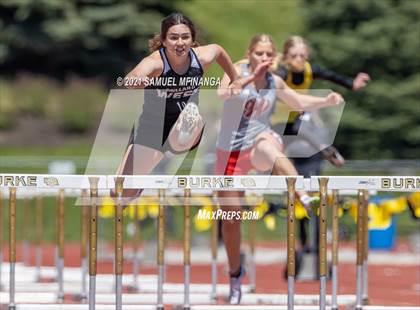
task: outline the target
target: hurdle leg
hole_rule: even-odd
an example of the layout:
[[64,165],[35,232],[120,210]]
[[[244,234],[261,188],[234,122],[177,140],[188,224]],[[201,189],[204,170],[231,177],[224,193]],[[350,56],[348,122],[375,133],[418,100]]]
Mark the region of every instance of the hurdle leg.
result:
[[60,189],[58,199],[58,208],[57,231],[58,231],[57,238],[58,255],[57,266],[57,272],[58,288],[57,299],[59,303],[64,301],[63,279],[64,259],[64,202],[64,196],[65,194],[64,189]]
[[99,178],[95,177],[89,177],[90,188],[90,192],[91,202],[90,208],[89,241],[89,310],[94,310],[96,305],[95,297],[96,293],[96,285],[97,263],[97,225],[98,209],[97,204],[98,190],[98,186]]
[[339,230],[338,215],[339,202],[338,195],[338,190],[333,190],[333,197],[332,220],[332,301],[331,310],[338,310],[338,304],[337,300],[338,290],[338,234]]
[[249,265],[250,272],[249,276],[250,286],[250,290],[251,292],[255,292],[256,286],[256,279],[255,252],[255,248],[256,228],[256,222],[257,221],[253,220],[249,222],[249,235],[250,261],[250,267]]
[[364,306],[365,305],[367,305],[369,301],[368,294],[368,263],[369,241],[369,237],[368,216],[369,194],[367,190],[363,190],[364,198],[364,211],[363,215],[364,215],[363,219],[364,237],[363,260],[363,297],[362,297]]
[[163,293],[164,271],[164,251],[165,233],[164,229],[165,221],[165,208],[163,200],[164,200],[164,190],[160,188],[159,193],[159,203],[158,226],[158,244],[157,248],[158,272],[158,277],[157,300],[157,310],[164,310],[163,299]]
[[320,285],[319,308],[321,310],[326,310],[326,293],[327,263],[327,225],[326,221],[327,195],[327,190],[328,178],[319,178],[320,196],[319,222],[319,265]]
[[84,302],[87,298],[87,282],[86,284],[87,268],[88,263],[87,260],[87,255],[88,233],[88,206],[85,200],[87,200],[88,194],[86,189],[82,189],[82,196],[83,202],[81,208],[81,266],[81,281],[82,285],[81,289],[80,298]]
[[288,304],[288,310],[294,310],[294,284],[296,271],[295,252],[295,188],[296,178],[287,178],[287,204],[288,210],[287,239],[287,264],[288,286],[288,298],[287,296]]
[[29,201],[28,197],[25,197],[23,203],[23,248],[22,250],[23,262],[25,266],[29,266],[29,230],[28,228],[30,227],[29,220]]
[[116,289],[116,310],[122,310],[122,286],[123,264],[123,213],[122,198],[124,177],[117,177],[115,180],[115,191],[118,197],[117,202],[115,217],[115,277],[116,281],[115,285]]
[[363,306],[362,307],[363,301],[362,303],[363,291],[363,260],[364,238],[363,220],[364,214],[363,216],[364,210],[364,198],[363,191],[359,189],[358,194],[357,221],[357,255],[356,278],[356,305],[355,310],[362,310]]
[[35,218],[36,224],[35,222],[36,228],[36,244],[35,255],[36,275],[36,281],[40,281],[41,280],[41,276],[42,254],[42,248],[43,226],[43,216],[42,201],[42,197],[37,195],[36,200],[36,208],[35,212],[36,212]]
[[139,206],[135,204],[134,209],[134,226],[133,247],[133,282],[134,280],[133,287],[132,286],[133,291],[138,291],[139,289],[139,283],[138,278],[140,266],[139,257],[139,245],[140,241],[139,220]]
[[16,188],[10,188],[9,191],[9,250],[10,272],[9,303],[8,310],[16,310],[15,297],[15,274],[16,252]]
[[184,205],[184,301],[183,310],[190,310],[190,303],[189,299],[190,295],[190,249],[191,242],[190,221],[190,208],[191,208],[190,204],[191,190],[186,188],[184,191],[185,204]]
[[0,187],[0,292],[2,288],[2,284],[1,273],[2,275],[1,269],[2,271],[3,254],[2,250],[3,246],[3,199],[2,190]]
[[[211,297],[214,300],[218,299],[217,298],[217,267],[218,245],[218,222],[219,221],[215,220],[212,222],[211,231],[211,252],[212,256],[211,267],[211,282],[212,284]],[[213,203],[212,210],[213,212],[217,212],[217,205],[216,194],[213,194]]]

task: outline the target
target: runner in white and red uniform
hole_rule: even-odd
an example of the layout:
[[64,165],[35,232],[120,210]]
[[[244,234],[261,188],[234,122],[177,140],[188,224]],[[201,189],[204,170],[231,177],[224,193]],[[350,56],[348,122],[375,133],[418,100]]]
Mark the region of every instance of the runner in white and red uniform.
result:
[[[232,96],[227,88],[229,79],[225,76],[218,91],[220,97],[225,100],[220,131],[217,144],[217,157],[215,169],[215,174],[234,175],[243,175],[252,170],[263,172],[268,172],[274,175],[299,175],[290,160],[282,152],[282,143],[280,137],[269,129],[269,117],[273,110],[275,101],[279,98],[297,110],[305,110],[337,105],[343,100],[338,93],[332,93],[323,98],[299,94],[289,88],[281,78],[268,72],[276,53],[275,44],[269,35],[262,34],[254,37],[251,42],[247,52],[248,64],[239,64],[235,66],[238,75],[242,77],[244,89],[239,96]],[[240,220],[223,220],[222,229],[222,234],[229,262],[230,276],[230,288],[229,303],[234,304],[240,303],[241,295],[241,280],[244,274],[244,270],[240,263]],[[220,191],[218,195],[220,199],[221,209],[228,211],[241,211],[241,206],[240,198],[245,194],[239,191]],[[299,198],[306,207],[310,206],[312,199],[303,191],[298,193]]]

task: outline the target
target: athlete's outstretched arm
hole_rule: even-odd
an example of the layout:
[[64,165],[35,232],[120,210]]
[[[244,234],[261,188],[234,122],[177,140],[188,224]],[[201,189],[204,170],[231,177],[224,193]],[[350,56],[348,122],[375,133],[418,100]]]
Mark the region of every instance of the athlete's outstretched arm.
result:
[[340,94],[334,92],[329,94],[325,97],[319,97],[308,95],[300,94],[295,91],[287,86],[285,82],[278,76],[274,76],[276,84],[277,92],[277,97],[284,101],[288,105],[293,108],[300,111],[305,111],[314,110],[325,107],[339,105],[343,100]]
[[[132,71],[127,74],[124,80],[124,86],[127,88],[143,88],[147,86],[145,84],[146,78],[149,78],[158,76],[162,70],[162,62],[156,59],[156,55],[153,54],[143,59]],[[130,78],[136,82],[134,83],[130,83]]]
[[225,73],[223,80],[227,82],[226,89],[229,89],[229,92],[238,93],[245,86],[243,78],[239,78],[237,69],[233,64],[230,57],[224,49],[220,45],[214,44],[204,46],[196,48],[200,55],[200,60],[202,64],[205,69],[212,63],[216,61],[224,71]]
[[215,44],[208,44],[210,45],[201,46],[197,47],[196,50],[199,57],[200,63],[205,71],[212,63],[216,61],[222,68],[232,81],[236,80],[237,76],[237,73],[231,60],[229,56],[225,50],[219,45]]
[[[217,93],[220,99],[222,100],[226,100],[230,98],[233,94],[232,93],[232,89],[228,88],[231,82],[231,80],[227,74],[225,73],[223,77],[220,85],[218,88]],[[251,75],[249,76],[241,79],[242,83],[241,88],[245,87],[245,86],[253,81],[254,77]],[[240,75],[240,67],[238,66],[234,66],[235,69],[238,75]]]
[[[271,61],[267,61],[262,63],[257,66],[253,73],[245,77],[240,77],[235,81],[238,83],[240,90],[249,84],[265,75],[268,69],[271,65]],[[225,74],[217,91],[218,95],[221,100],[226,100],[230,98],[234,94],[229,86],[230,84],[230,80],[229,75]],[[240,66],[239,66],[241,62],[237,62],[234,66],[239,76],[241,75],[241,70]]]
[[227,53],[221,46],[215,44],[211,45],[216,49],[216,57],[215,59],[216,61],[228,76],[230,79],[231,83],[237,80],[238,76],[237,71],[234,66],[230,57]]

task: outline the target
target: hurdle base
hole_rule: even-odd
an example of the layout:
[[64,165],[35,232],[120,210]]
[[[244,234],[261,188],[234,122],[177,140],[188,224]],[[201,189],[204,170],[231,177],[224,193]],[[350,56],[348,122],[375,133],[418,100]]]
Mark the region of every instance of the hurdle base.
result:
[[57,303],[61,304],[64,303],[64,293],[63,295],[59,294],[61,295],[57,296]]
[[8,310],[16,310],[16,305],[12,304],[14,305],[8,305]]
[[191,306],[189,305],[183,305],[177,304],[179,305],[173,305],[172,309],[177,310],[191,310]]
[[355,310],[363,310],[363,306],[357,306],[356,305]]
[[75,294],[72,296],[72,300],[78,302],[83,302],[87,301],[87,294]]
[[126,287],[126,288],[129,293],[139,293],[140,289],[139,291],[139,286],[137,285],[130,285]]

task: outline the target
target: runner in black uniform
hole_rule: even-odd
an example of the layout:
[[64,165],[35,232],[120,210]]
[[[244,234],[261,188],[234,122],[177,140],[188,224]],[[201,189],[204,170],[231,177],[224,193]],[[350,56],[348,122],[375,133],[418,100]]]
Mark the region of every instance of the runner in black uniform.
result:
[[[140,175],[149,174],[163,158],[166,151],[170,151],[177,154],[187,152],[194,148],[198,145],[202,133],[204,122],[199,114],[197,106],[198,101],[199,81],[207,67],[214,62],[218,63],[230,79],[229,89],[233,94],[241,90],[243,81],[237,78],[237,74],[229,56],[221,46],[213,44],[198,47],[196,41],[196,31],[192,22],[182,14],[172,13],[161,22],[161,33],[155,36],[149,43],[151,54],[142,60],[126,77],[124,81],[127,88],[144,88],[145,93],[143,109],[139,119],[138,126],[134,130],[125,154],[116,174],[129,175],[136,174]],[[123,197],[136,197],[140,194],[141,190],[130,189],[124,191]]]
[[[283,79],[290,88],[303,91],[310,89],[314,79],[318,79],[327,80],[351,90],[356,91],[366,86],[371,77],[365,73],[358,73],[354,79],[342,76],[330,70],[325,69],[313,64],[308,61],[309,55],[309,49],[307,41],[299,36],[292,36],[284,43],[282,55],[275,73]],[[318,116],[310,112],[291,112],[286,125],[281,121],[284,113],[282,110],[283,103],[279,103],[275,112],[271,118],[272,129],[280,135],[290,135],[294,136],[298,134],[304,144],[321,151],[308,158],[292,158],[293,162],[299,174],[308,177],[321,174],[321,167],[324,158],[337,167],[344,166],[344,159],[333,145],[329,146],[323,144],[323,137],[325,137],[325,129],[318,125],[314,119]],[[297,251],[297,256],[302,258],[305,253],[318,253],[318,238],[313,238],[312,249],[308,240],[307,228],[309,221],[306,217],[298,221],[299,229],[299,237],[301,245],[301,250]],[[319,228],[318,218],[314,217],[315,225],[317,233]],[[297,269],[297,278],[300,274],[300,270]],[[287,147],[287,140],[285,139],[285,147]],[[305,126],[301,126],[302,122],[305,122]]]
[[[290,88],[303,91],[310,89],[314,79],[318,79],[327,80],[344,87],[350,90],[357,91],[364,87],[370,79],[369,75],[361,72],[353,79],[342,76],[330,70],[325,69],[308,61],[309,55],[309,48],[306,40],[299,36],[292,36],[284,43],[282,55],[275,73],[281,77]],[[336,166],[340,167],[344,164],[344,160],[337,150],[332,146],[324,145],[321,136],[323,136],[322,129],[316,126],[311,113],[305,112],[291,112],[285,127],[283,121],[284,109],[282,109],[285,105],[279,102],[276,108],[276,112],[272,115],[271,119],[272,129],[281,135],[297,135],[298,131],[302,138],[321,153],[315,155],[310,159],[296,159],[295,162],[298,169],[299,173],[307,177],[311,175],[319,175],[321,166],[321,160],[322,156]],[[299,126],[303,121],[307,122],[306,126]],[[299,166],[303,167],[299,171]]]
[[[190,65],[187,71],[183,74],[179,74],[173,70],[166,56],[165,48],[160,48],[159,53],[164,65],[162,73],[156,80],[160,79],[161,81],[168,80],[172,86],[149,86],[145,88],[145,100],[142,113],[139,120],[139,124],[136,129],[135,133],[131,142],[137,144],[146,146],[162,152],[170,151],[175,154],[182,153],[188,149],[176,150],[171,146],[169,136],[171,130],[186,106],[190,103],[190,106],[198,105],[198,97],[199,85],[193,83],[203,76],[203,70],[197,57],[193,49],[189,50]],[[199,116],[198,119],[191,120],[200,123],[201,132],[199,137],[201,137],[203,121]],[[189,148],[190,150],[198,146],[199,139]],[[181,81],[193,81],[190,83],[184,83]],[[187,110],[183,115],[187,113]]]

